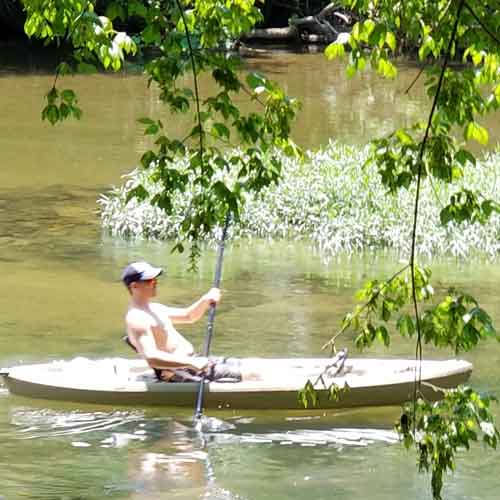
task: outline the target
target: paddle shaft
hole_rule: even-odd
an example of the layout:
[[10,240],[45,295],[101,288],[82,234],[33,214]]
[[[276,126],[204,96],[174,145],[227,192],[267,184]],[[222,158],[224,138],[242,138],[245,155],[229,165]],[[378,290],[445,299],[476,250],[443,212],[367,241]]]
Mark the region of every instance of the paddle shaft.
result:
[[[225,221],[219,246],[216,264],[215,275],[213,284],[214,288],[219,288],[222,274],[222,264],[226,237],[230,219],[230,215],[228,214]],[[216,305],[213,301],[209,306],[207,331],[203,351],[203,356],[208,357],[209,355],[211,342],[213,334],[216,309]],[[203,375],[199,385],[196,402],[195,413],[195,419],[199,420],[201,418],[203,411],[203,401],[204,391],[205,375]]]

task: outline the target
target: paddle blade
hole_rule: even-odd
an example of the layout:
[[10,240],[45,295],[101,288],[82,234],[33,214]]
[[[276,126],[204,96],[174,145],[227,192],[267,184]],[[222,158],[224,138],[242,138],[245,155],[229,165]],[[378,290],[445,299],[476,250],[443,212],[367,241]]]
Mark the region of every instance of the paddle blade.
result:
[[196,431],[202,433],[219,432],[223,432],[237,428],[235,425],[214,417],[209,417],[202,415],[199,417],[194,417],[194,426]]

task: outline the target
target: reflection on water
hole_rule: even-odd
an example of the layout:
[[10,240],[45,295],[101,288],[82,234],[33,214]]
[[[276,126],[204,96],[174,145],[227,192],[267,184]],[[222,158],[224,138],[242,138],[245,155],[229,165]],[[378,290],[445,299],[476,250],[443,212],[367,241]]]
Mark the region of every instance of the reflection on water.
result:
[[271,432],[260,434],[251,433],[233,434],[226,433],[213,435],[213,441],[219,444],[230,443],[275,443],[281,445],[317,446],[322,445],[336,445],[337,449],[342,449],[343,446],[366,446],[379,442],[391,444],[397,443],[399,440],[397,435],[394,431],[375,429],[340,428],[336,429],[324,430],[306,429],[282,432]]
[[[391,430],[383,429],[350,427],[346,428],[336,426],[332,429],[333,422],[326,421],[319,416],[301,417],[289,417],[272,426],[259,426],[254,418],[245,418],[235,417],[225,420],[219,419],[224,425],[216,427],[211,425],[213,430],[200,433],[193,424],[182,423],[170,417],[156,418],[148,418],[144,412],[136,411],[90,412],[74,411],[66,413],[47,409],[35,410],[27,408],[17,408],[12,412],[10,424],[14,426],[17,439],[49,439],[66,435],[73,445],[82,445],[119,448],[129,445],[131,441],[150,441],[184,448],[194,442],[204,446],[208,442],[217,444],[250,442],[255,443],[271,443],[308,445],[333,444],[364,446],[377,442],[394,443],[398,441],[396,433]],[[83,442],[80,437],[85,434],[87,442]],[[201,452],[200,457],[206,456]]]
[[[1,473],[7,474],[8,482],[2,481],[2,492],[10,499],[25,496],[29,498],[75,498],[96,499],[104,497],[121,498],[138,495],[142,498],[154,498],[157,493],[167,492],[180,498],[201,498],[209,481],[206,472],[207,454],[193,440],[191,430],[167,417],[145,418],[143,412],[114,411],[110,412],[63,412],[41,409],[35,410],[25,407],[13,409],[10,419],[10,428],[1,425],[0,440],[7,437],[23,442],[24,453],[9,462],[8,468]],[[34,453],[44,449],[44,461],[48,456],[58,465],[53,468],[37,461],[24,462],[22,458],[27,453]],[[19,494],[21,483],[24,493]]]
[[151,417],[140,411],[83,412],[79,411],[65,412],[25,407],[13,407],[10,417],[10,427],[1,425],[0,440],[8,438],[4,431],[12,433],[15,440],[30,440],[32,444],[24,444],[33,452],[43,449],[58,466],[53,468],[49,466],[41,477],[38,468],[46,469],[46,464],[24,463],[20,460],[9,460],[8,479],[1,492],[14,499],[19,492],[14,490],[22,481],[24,493],[18,495],[33,498],[67,498],[98,498],[103,495],[119,498],[201,498],[224,499],[252,498],[232,492],[224,483],[228,468],[235,466],[246,457],[250,446],[256,462],[262,461],[262,455],[255,446],[294,448],[327,447],[336,453],[346,453],[348,448],[395,444],[398,439],[393,431],[370,428],[332,428],[330,424],[315,418],[307,420],[289,419],[273,426],[270,432],[266,426],[259,428],[258,419],[232,419],[233,424],[230,432],[198,434],[193,427],[167,417]]

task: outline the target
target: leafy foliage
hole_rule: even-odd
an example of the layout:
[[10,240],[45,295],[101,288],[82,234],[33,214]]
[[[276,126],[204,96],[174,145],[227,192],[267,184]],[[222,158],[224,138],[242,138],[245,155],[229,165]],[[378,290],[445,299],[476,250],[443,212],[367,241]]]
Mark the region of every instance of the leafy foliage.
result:
[[[182,138],[168,136],[160,120],[148,116],[140,120],[145,127],[144,133],[153,139],[155,147],[142,155],[141,164],[148,173],[148,179],[163,186],[161,191],[150,198],[144,185],[135,186],[128,194],[128,199],[148,200],[168,215],[173,214],[175,197],[189,190],[193,193],[189,209],[184,212],[178,235],[179,244],[184,240],[192,242],[191,255],[194,264],[198,249],[198,242],[224,221],[228,210],[237,221],[247,193],[259,191],[281,179],[280,159],[274,152],[277,148],[290,155],[300,155],[300,151],[289,138],[291,123],[298,109],[298,102],[288,97],[278,85],[264,76],[256,73],[245,75],[239,57],[227,52],[229,42],[250,29],[261,17],[252,0],[225,2],[213,0],[197,0],[191,3],[173,2],[142,2],[132,0],[125,6],[119,2],[110,3],[107,8],[108,17],[95,15],[93,1],[63,0],[57,4],[47,0],[25,0],[27,12],[26,34],[51,41],[68,40],[73,44],[75,61],[71,69],[89,71],[101,65],[106,69],[118,70],[122,67],[125,54],[154,50],[155,56],[144,66],[150,83],[160,88],[160,98],[172,113],[192,113],[195,121],[188,135]],[[60,95],[55,85],[48,95],[49,102],[42,115],[53,124],[70,115],[79,117],[79,111],[64,102],[57,107],[55,99]],[[142,20],[144,28],[134,39],[113,29],[112,19],[125,20],[131,16]],[[201,73],[208,73],[217,84],[218,90],[214,95],[200,97],[198,78]],[[246,114],[242,113],[234,98],[244,92],[255,104],[255,109]],[[222,150],[235,139],[241,146],[244,152],[227,158]],[[181,243],[174,248],[181,250],[185,247]],[[271,158],[264,162],[264,155]],[[179,162],[187,158],[187,163]]]
[[488,337],[492,337],[500,340],[493,326],[490,316],[481,308],[472,296],[450,289],[445,297],[434,307],[424,312],[421,325],[424,341],[433,343],[438,347],[452,347],[456,354],[469,350],[476,346],[479,341]]
[[56,2],[49,0],[22,0],[26,13],[25,32],[30,37],[35,37],[43,40],[47,43],[71,43],[74,49],[72,65],[64,62],[58,66],[53,87],[46,95],[47,103],[42,112],[42,119],[46,119],[53,125],[64,120],[69,117],[80,119],[82,110],[76,106],[77,98],[73,91],[69,89],[59,91],[56,86],[58,77],[77,71],[84,73],[96,72],[98,65],[117,71],[122,68],[125,55],[136,53],[136,43],[125,33],[114,30],[111,20],[105,16],[99,16],[95,11],[94,2],[86,0],[60,0]]
[[329,401],[339,401],[350,389],[347,383],[341,386],[333,383],[328,386],[323,382],[323,387],[319,388],[317,386],[319,379],[315,382],[307,381],[303,388],[297,393],[298,401],[302,407],[307,408],[320,406],[322,397],[326,396]]
[[477,393],[472,388],[462,386],[454,390],[443,390],[444,396],[442,400],[432,403],[420,398],[415,403],[408,403],[404,408],[401,418],[396,427],[403,440],[405,448],[416,447],[418,456],[417,462],[420,471],[430,471],[433,499],[442,500],[443,473],[455,471],[455,463],[454,456],[461,449],[469,449],[472,443],[481,440],[486,446],[496,449],[500,438],[500,433],[494,424],[494,419],[490,409],[491,402],[497,401],[494,397]]
[[[398,71],[389,58],[391,54],[412,49],[417,50],[419,58],[424,66],[422,70],[427,76],[425,85],[430,98],[438,97],[428,134],[423,123],[417,123],[406,129],[401,129],[373,142],[374,150],[371,160],[377,163],[382,180],[392,193],[417,181],[418,176],[433,178],[441,182],[452,183],[463,176],[464,168],[475,164],[475,157],[466,149],[458,145],[454,135],[456,128],[462,128],[464,139],[484,145],[488,142],[488,131],[479,123],[480,117],[500,107],[500,43],[493,38],[500,25],[499,16],[492,16],[492,9],[486,4],[474,4],[474,11],[467,3],[444,0],[433,2],[414,0],[408,2],[355,0],[347,0],[342,3],[366,18],[356,24],[348,39],[343,43],[335,42],[324,51],[329,58],[342,57],[344,53],[340,45],[349,47],[349,62],[345,71],[350,76],[366,68],[367,63],[384,77],[394,77]],[[453,197],[442,212],[441,219],[444,225],[450,221],[485,220],[498,208],[498,201],[493,199],[481,200],[477,193],[465,193]],[[440,74],[439,62],[447,51],[456,17],[458,22],[451,47],[451,56],[461,60],[466,66],[446,67],[437,97]],[[426,144],[422,157],[418,156],[425,138]]]
[[[417,319],[408,312],[414,293],[419,302],[429,302],[435,293],[430,281],[431,273],[429,269],[415,268],[415,290],[412,285],[410,266],[405,266],[386,281],[373,280],[368,281],[355,297],[362,303],[345,316],[340,330],[324,347],[334,345],[337,336],[348,330],[357,334],[355,342],[359,349],[370,347],[376,340],[388,347],[390,343],[390,328],[393,322],[396,329],[403,337],[414,337],[417,333]],[[491,337],[500,340],[490,317],[472,296],[450,289],[446,295],[436,304],[424,310],[418,320],[421,333],[424,343],[432,343],[438,347],[452,348],[455,354],[471,350],[480,341]]]
[[[345,4],[357,10],[364,18],[354,28],[346,43],[350,49],[349,63],[346,70],[349,77],[366,67],[365,50],[369,46],[371,66],[384,77],[395,77],[396,69],[388,59],[389,49],[393,51],[413,49],[417,52],[427,77],[425,85],[429,96],[433,101],[427,124],[417,123],[373,142],[372,161],[376,164],[382,181],[392,194],[416,184],[409,276],[405,279],[401,276],[405,268],[383,283],[369,282],[359,294],[366,302],[345,318],[341,332],[349,327],[359,332],[356,342],[359,347],[369,346],[376,338],[388,345],[389,335],[386,327],[374,321],[387,322],[394,313],[400,314],[395,326],[402,334],[416,337],[416,357],[422,359],[422,342],[431,342],[440,347],[449,346],[456,352],[470,349],[487,336],[498,337],[488,315],[469,294],[451,290],[439,304],[421,313],[419,303],[427,297],[429,273],[423,272],[416,263],[421,187],[425,181],[453,184],[463,177],[465,168],[476,164],[475,157],[463,146],[458,144],[453,133],[462,129],[464,139],[484,145],[489,141],[488,132],[479,122],[483,115],[499,108],[500,66],[500,43],[495,34],[500,26],[500,18],[488,3],[470,5],[466,0],[439,0],[435,2],[416,0],[401,2],[390,0],[345,0]],[[413,401],[413,413],[404,413],[401,424],[407,446],[416,444],[421,471],[432,469],[432,491],[434,499],[441,500],[443,473],[455,468],[455,454],[459,446],[469,446],[469,440],[475,440],[474,424],[482,425],[486,443],[495,448],[499,436],[486,409],[489,404],[488,397],[482,399],[469,388],[446,393],[442,402],[434,406],[423,400]],[[482,199],[482,195],[466,188],[452,193],[449,204],[442,209],[439,220],[443,224],[479,221],[484,223],[499,208],[496,199]],[[332,45],[326,52],[327,57],[342,57],[343,51]],[[412,305],[414,316],[400,310],[407,303]],[[461,59],[466,67],[450,66],[453,59]],[[387,43],[388,33],[397,43]],[[418,432],[422,432],[422,439],[416,437]],[[334,337],[327,345],[334,344]]]
[[70,116],[80,119],[82,111],[76,104],[78,103],[75,93],[70,89],[59,91],[54,86],[47,95],[48,104],[42,112],[42,120],[48,120],[53,125],[60,121],[64,120]]

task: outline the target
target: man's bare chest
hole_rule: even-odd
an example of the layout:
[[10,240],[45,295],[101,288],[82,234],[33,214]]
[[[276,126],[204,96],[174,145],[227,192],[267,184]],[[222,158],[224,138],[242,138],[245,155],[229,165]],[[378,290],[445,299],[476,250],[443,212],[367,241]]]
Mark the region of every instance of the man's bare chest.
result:
[[167,342],[167,333],[165,328],[162,324],[158,324],[152,325],[150,329],[156,344],[157,348],[161,350],[166,350]]

